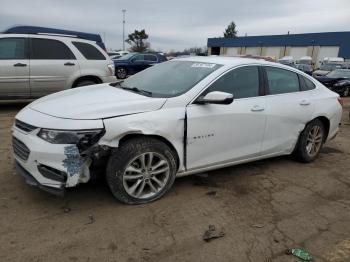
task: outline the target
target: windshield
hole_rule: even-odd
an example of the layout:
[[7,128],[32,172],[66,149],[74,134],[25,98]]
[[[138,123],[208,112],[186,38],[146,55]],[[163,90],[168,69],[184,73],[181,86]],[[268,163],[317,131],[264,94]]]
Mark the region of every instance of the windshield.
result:
[[328,77],[335,78],[350,78],[350,70],[335,70],[327,74]]
[[223,65],[212,63],[206,63],[186,61],[177,61],[173,60],[173,61],[166,62],[153,66],[130,77],[121,83],[121,87],[134,88],[148,92],[151,92],[153,97],[174,97],[183,94],[189,90],[200,81]]
[[320,70],[331,71],[337,68],[341,68],[341,65],[337,64],[325,64],[320,66]]
[[297,63],[296,68],[300,70],[304,70],[311,71],[311,66],[310,65],[302,64],[298,64]]

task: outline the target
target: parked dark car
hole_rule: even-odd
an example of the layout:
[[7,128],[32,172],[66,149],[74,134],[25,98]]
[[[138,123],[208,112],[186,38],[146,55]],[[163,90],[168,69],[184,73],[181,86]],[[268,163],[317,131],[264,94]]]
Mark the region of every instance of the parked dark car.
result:
[[297,64],[296,63],[295,68],[300,70],[301,71],[302,71],[307,74],[312,75],[312,71],[313,71],[312,65],[306,64]]
[[337,69],[341,69],[342,68],[342,64],[332,63],[328,63],[330,64],[325,64],[321,65],[318,69],[313,72],[312,75],[314,77],[319,77],[324,76],[331,72],[332,71]]
[[345,96],[349,96],[350,92],[350,69],[337,69],[333,71],[324,76],[316,77],[316,79],[333,91],[345,97]]
[[118,59],[112,60],[114,61],[115,69],[115,73],[118,79],[124,79],[129,75],[131,75],[141,71],[155,64],[167,61],[167,59],[164,55],[157,53],[130,53]]

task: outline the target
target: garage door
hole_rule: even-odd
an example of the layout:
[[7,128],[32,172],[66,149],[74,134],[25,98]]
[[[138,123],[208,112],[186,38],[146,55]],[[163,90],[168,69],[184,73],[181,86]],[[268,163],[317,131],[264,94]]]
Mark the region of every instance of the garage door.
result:
[[230,56],[234,56],[238,55],[238,48],[236,47],[230,47],[226,49],[226,54],[224,55]]
[[261,48],[259,47],[247,47],[246,50],[246,54],[249,55],[260,55]]
[[289,56],[291,56],[296,60],[300,59],[302,57],[307,55],[307,47],[291,47]]
[[279,57],[280,53],[281,47],[266,47],[266,52],[265,56],[271,57],[275,59],[281,58]]
[[322,60],[326,57],[338,57],[339,49],[339,47],[337,46],[321,46],[319,51],[318,53],[317,62],[324,61]]

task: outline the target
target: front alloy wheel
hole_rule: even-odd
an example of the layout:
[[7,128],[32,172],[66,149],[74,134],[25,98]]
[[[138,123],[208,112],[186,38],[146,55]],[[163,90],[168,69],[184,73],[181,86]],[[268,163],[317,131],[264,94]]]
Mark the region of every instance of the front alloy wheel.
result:
[[139,204],[151,202],[163,196],[171,187],[174,181],[177,170],[176,153],[167,145],[158,139],[144,136],[130,139],[122,143],[119,148],[113,151],[108,162],[106,176],[108,184],[114,196],[120,201],[127,204]]
[[155,152],[148,152],[140,155],[131,160],[128,165],[123,175],[123,185],[126,191],[130,196],[138,199],[142,199],[149,198],[155,196],[159,192],[163,190],[169,179],[170,175],[170,168],[168,163],[165,157]]

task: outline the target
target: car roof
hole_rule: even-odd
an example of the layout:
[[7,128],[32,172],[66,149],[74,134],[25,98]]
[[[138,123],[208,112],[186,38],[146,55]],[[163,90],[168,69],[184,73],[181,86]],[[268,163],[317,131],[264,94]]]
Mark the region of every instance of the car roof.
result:
[[7,34],[22,34],[43,35],[48,35],[61,37],[65,37],[77,39],[81,39],[90,41],[94,42],[102,48],[105,49],[105,47],[101,37],[99,34],[96,34],[83,32],[67,30],[52,28],[33,26],[17,26],[9,28],[2,33]]
[[22,37],[37,38],[54,39],[64,41],[62,42],[69,41],[81,42],[98,45],[97,42],[90,40],[80,38],[76,37],[69,37],[57,35],[47,34],[31,34],[7,33],[6,34],[0,33],[0,37],[2,38],[13,37]]
[[206,56],[208,57],[202,56],[189,56],[191,57],[178,58],[172,60],[183,61],[201,62],[204,63],[213,63],[225,65],[234,66],[244,64],[256,64],[273,65],[277,65],[281,67],[283,67],[290,68],[287,66],[282,65],[274,62],[270,62],[262,59],[249,58],[235,57],[215,56]]

